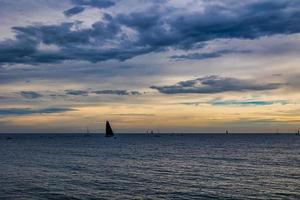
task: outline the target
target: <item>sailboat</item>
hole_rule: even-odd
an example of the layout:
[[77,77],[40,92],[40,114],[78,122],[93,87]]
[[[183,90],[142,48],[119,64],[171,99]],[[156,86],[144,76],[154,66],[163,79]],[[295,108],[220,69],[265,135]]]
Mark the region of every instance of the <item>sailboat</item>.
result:
[[90,132],[88,127],[86,127],[86,134],[85,132],[84,137],[89,137],[90,136]]
[[109,121],[106,121],[106,132],[105,137],[113,137],[114,135],[113,131],[110,125]]

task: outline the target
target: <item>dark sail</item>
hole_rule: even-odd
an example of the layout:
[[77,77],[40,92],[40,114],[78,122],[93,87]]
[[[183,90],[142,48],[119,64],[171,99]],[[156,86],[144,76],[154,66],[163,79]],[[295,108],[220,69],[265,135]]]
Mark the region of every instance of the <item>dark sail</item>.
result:
[[109,121],[106,121],[106,132],[105,137],[113,137],[114,135],[114,134],[110,125]]

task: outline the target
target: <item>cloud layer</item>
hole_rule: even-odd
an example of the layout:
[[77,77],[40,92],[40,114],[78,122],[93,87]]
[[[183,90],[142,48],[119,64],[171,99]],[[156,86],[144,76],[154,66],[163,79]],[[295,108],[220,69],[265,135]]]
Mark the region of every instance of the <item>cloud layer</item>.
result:
[[22,91],[21,90],[20,95],[26,99],[34,99],[42,97],[43,95],[37,92],[31,91]]
[[[31,64],[40,63],[55,63],[70,60],[82,60],[92,62],[99,62],[113,59],[123,61],[145,53],[164,51],[171,49],[190,49],[204,42],[217,39],[232,38],[251,39],[278,34],[300,33],[300,12],[300,2],[287,0],[277,1],[266,0],[264,1],[251,1],[242,3],[234,1],[228,6],[220,1],[213,1],[213,3],[203,3],[203,7],[197,12],[186,11],[182,13],[182,8],[178,8],[165,1],[153,1],[154,6],[146,7],[140,11],[113,14],[103,13],[103,19],[94,23],[88,28],[81,26],[81,22],[77,21],[50,25],[40,24],[12,27],[16,38],[0,41],[0,64],[27,63]],[[107,8],[112,6],[116,3],[110,1],[88,0],[73,0],[74,7],[65,11],[65,15],[70,16],[83,12],[84,7]],[[40,49],[40,45],[55,45],[55,50]],[[213,57],[220,56],[210,54],[204,57]],[[194,55],[191,57],[200,57]]]
[[65,91],[67,95],[82,96],[87,96],[89,92],[90,91],[84,90],[67,90]]
[[284,100],[272,101],[254,100],[243,100],[245,101],[239,100],[215,100],[210,102],[211,105],[228,106],[228,105],[231,106],[263,106],[277,104],[281,104],[283,105],[289,103],[289,101]]
[[141,93],[137,91],[133,91],[121,90],[96,90],[98,91],[94,91],[91,93],[100,94],[105,94],[118,95],[122,95],[120,96],[127,95],[140,95]]
[[88,90],[65,90],[65,92],[67,95],[82,96],[87,96],[91,93],[101,95],[117,95],[121,96],[130,95],[141,95],[141,93],[137,91],[119,90],[92,90],[94,91]]
[[253,81],[234,78],[215,76],[208,76],[206,77],[200,78],[184,81],[179,82],[175,85],[163,86],[151,86],[151,88],[159,91],[160,93],[169,94],[190,93],[209,94],[225,92],[231,92],[252,91],[256,91],[273,90],[278,88],[284,84],[280,83],[268,83],[262,84],[253,82]]
[[115,3],[111,1],[107,0],[71,0],[71,1],[75,6],[69,9],[64,11],[65,16],[70,17],[74,15],[76,15],[82,12],[87,8],[85,7],[99,8],[97,9],[107,8],[112,6],[116,4]]
[[238,54],[245,53],[249,53],[252,51],[244,50],[239,50],[241,51],[235,50],[220,50],[218,51],[206,53],[192,53],[180,55],[174,55],[170,57],[171,59],[178,60],[201,60],[205,59],[216,58],[229,54]]
[[0,116],[15,115],[23,115],[40,114],[47,114],[58,113],[62,113],[72,111],[76,111],[75,109],[67,108],[60,108],[52,107],[50,108],[35,109],[27,108],[1,108],[0,111]]

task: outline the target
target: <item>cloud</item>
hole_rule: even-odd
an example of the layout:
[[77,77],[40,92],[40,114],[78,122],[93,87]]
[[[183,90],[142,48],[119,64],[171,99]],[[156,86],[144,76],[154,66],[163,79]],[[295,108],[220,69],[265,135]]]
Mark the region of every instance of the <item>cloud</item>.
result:
[[108,0],[71,0],[71,2],[75,5],[85,6],[89,6],[101,9],[102,8],[107,8],[115,5],[116,4],[112,1]]
[[114,113],[109,115],[112,115],[121,116],[136,117],[143,117],[141,116],[147,117],[156,116],[154,114],[150,114],[138,113]]
[[98,94],[98,95],[102,94],[107,95],[118,95],[122,96],[129,95],[141,95],[141,93],[137,91],[119,90],[98,90],[90,91],[90,89],[88,90],[65,90],[66,95],[83,96],[87,96],[91,93]]
[[291,103],[290,101],[286,100],[277,100],[273,101],[261,100],[226,100],[214,99],[216,100],[206,101],[190,102],[186,102],[180,103],[184,105],[194,106],[198,106],[204,104],[208,104],[216,106],[264,106],[276,104],[280,104],[283,105]]
[[268,105],[279,104],[284,105],[289,103],[289,101],[285,100],[270,101],[254,100],[247,100],[243,101],[237,100],[215,100],[208,102],[212,105],[216,105],[225,106],[227,105],[232,106],[264,106]]
[[184,60],[200,60],[214,58],[220,57],[224,55],[231,54],[249,53],[252,51],[244,50],[239,50],[241,51],[233,50],[222,50],[213,52],[205,53],[194,53],[179,55],[174,55],[169,58],[173,59],[177,61]]
[[225,92],[229,92],[254,91],[260,91],[277,89],[284,84],[280,83],[271,83],[261,84],[253,82],[249,80],[245,80],[234,78],[215,76],[205,76],[207,77],[200,78],[184,81],[178,82],[177,84],[168,86],[151,86],[152,89],[157,89],[160,93],[169,94],[188,93],[211,94]]
[[69,9],[64,11],[65,16],[69,17],[75,15],[76,15],[84,11],[85,9],[85,7],[92,7],[100,9],[105,8],[107,8],[115,5],[115,3],[111,1],[107,0],[71,0],[71,1],[75,6]]
[[42,97],[43,95],[39,93],[32,91],[21,91],[19,94],[23,97],[27,99],[34,99]]
[[[16,34],[16,40],[7,40],[0,43],[0,63],[19,63],[26,64],[49,63],[57,63],[68,60],[86,60],[92,62],[105,61],[103,60],[113,59],[124,60],[130,58],[132,53],[137,53],[129,49],[120,53],[120,49],[115,49],[100,48],[114,37],[119,32],[120,26],[114,23],[108,24],[100,22],[97,22],[92,25],[92,28],[76,30],[72,30],[81,23],[79,22],[71,22],[69,23],[64,23],[57,25],[35,25],[24,27],[12,27]],[[50,50],[39,50],[39,47],[42,43],[45,46],[54,45],[57,49],[56,51]]]
[[182,102],[184,103],[179,103],[183,105],[194,106],[198,106],[202,104],[206,104],[206,102]]
[[[265,0],[263,1],[251,1],[245,2],[233,1],[229,4],[216,1],[215,3],[203,3],[203,8],[201,12],[190,12],[189,8],[172,6],[168,1],[152,1],[155,6],[147,7],[141,11],[118,12],[113,15],[103,13],[103,20],[96,22],[90,27],[80,28],[80,22],[72,22],[48,25],[38,24],[14,27],[15,39],[0,41],[0,64],[11,64],[20,63],[24,64],[49,63],[56,63],[71,60],[80,60],[92,62],[98,62],[112,59],[122,61],[144,54],[175,49],[188,50],[208,41],[219,39],[252,39],[279,34],[291,34],[300,32],[299,17],[300,2],[287,0],[277,1]],[[114,2],[106,0],[72,0],[75,7],[64,12],[71,15],[81,11],[82,7],[88,6],[99,8],[107,8],[113,6]],[[56,51],[38,49],[41,44],[48,45],[53,45],[57,47]],[[194,55],[186,57],[196,58],[217,57],[221,55],[220,54]]]
[[0,116],[13,115],[23,115],[40,114],[45,114],[60,113],[72,111],[76,111],[75,109],[67,108],[59,108],[53,107],[51,108],[34,109],[26,108],[0,108]]
[[66,94],[68,95],[83,96],[88,96],[89,91],[83,90],[65,90]]
[[140,95],[141,93],[137,91],[133,91],[121,90],[98,90],[96,91],[92,91],[92,93],[99,94],[103,94],[118,95],[122,96],[127,95]]
[[80,13],[84,11],[85,9],[85,8],[80,6],[76,6],[70,9],[66,10],[63,12],[65,16],[69,17]]

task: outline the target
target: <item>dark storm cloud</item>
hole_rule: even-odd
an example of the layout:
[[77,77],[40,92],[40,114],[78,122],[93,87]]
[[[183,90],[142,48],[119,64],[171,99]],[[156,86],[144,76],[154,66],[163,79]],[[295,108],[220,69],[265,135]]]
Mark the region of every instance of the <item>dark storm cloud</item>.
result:
[[85,90],[65,90],[66,94],[68,95],[83,96],[88,96],[89,91]]
[[[164,1],[154,1],[157,5],[138,12],[120,13],[113,16],[104,13],[104,20],[95,23],[89,28],[76,28],[80,22],[64,23],[56,25],[34,25],[12,28],[16,33],[16,38],[12,40],[7,40],[0,42],[0,63],[27,63],[31,64],[38,63],[55,63],[67,60],[82,60],[92,62],[96,62],[114,59],[122,61],[140,55],[152,52],[165,51],[169,49],[182,49],[187,50],[207,41],[226,38],[255,39],[264,36],[270,36],[276,34],[291,34],[300,32],[300,1],[283,0],[279,1],[264,0],[259,2],[255,1],[245,2],[233,1],[229,4],[208,3],[204,5],[203,12],[184,12],[184,8],[177,8],[168,6]],[[72,0],[74,6],[88,6],[100,8],[106,8],[115,4],[111,1],[89,0]],[[41,43],[48,45],[57,45],[58,51],[50,51],[42,50],[38,48]],[[205,57],[217,57],[220,55],[212,54]],[[133,32],[134,36],[128,34],[127,29]],[[81,9],[70,11],[68,12],[75,13]]]
[[67,23],[62,23],[58,25],[34,25],[23,27],[13,27],[13,31],[15,31],[17,39],[18,38],[31,39],[31,41],[35,41],[34,45],[35,44],[42,42],[47,45],[56,45],[60,47],[66,47],[74,45],[81,45],[86,44],[90,41],[88,37],[92,30],[90,29],[76,30],[74,31],[70,30],[81,23],[79,22],[69,22]]
[[233,50],[220,50],[222,51],[218,51],[206,53],[193,53],[181,55],[175,55],[170,57],[171,59],[178,60],[200,60],[214,58],[220,57],[224,55],[230,54],[243,53],[249,53],[252,51],[244,50],[239,50],[241,51]]
[[45,108],[39,109],[21,108],[0,108],[0,116],[13,115],[22,115],[39,114],[44,114],[61,113],[71,111],[76,111],[75,109],[67,108],[58,108],[55,107],[51,108]]
[[222,77],[218,76],[206,76],[208,77],[199,78],[191,80],[183,81],[176,83],[178,84],[167,86],[152,86],[151,88],[159,91],[160,93],[169,94],[190,93],[209,94],[225,92],[232,92],[251,91],[249,90],[256,91],[260,91],[277,89],[284,84],[278,83],[271,83],[261,84],[252,82],[248,80],[244,80],[235,78]]
[[23,37],[22,37],[21,33],[16,36],[16,40],[8,40],[1,42],[0,43],[0,63],[27,63],[28,61],[26,60],[30,59],[33,59],[31,57],[37,53],[37,49],[36,48],[38,44],[38,42],[34,39],[28,38],[27,36]]
[[122,96],[127,95],[140,95],[141,93],[137,91],[133,91],[121,90],[96,90],[98,91],[94,91],[91,93],[99,94],[103,94],[118,95]]
[[[21,63],[25,64],[46,63],[55,63],[67,60],[86,60],[92,62],[102,61],[114,58],[120,60],[124,60],[132,57],[132,54],[140,53],[144,50],[132,50],[130,49],[122,51],[119,49],[100,49],[94,46],[95,44],[99,45],[103,45],[109,40],[113,39],[115,35],[119,32],[120,26],[113,23],[108,24],[100,22],[94,23],[91,28],[74,31],[70,30],[81,23],[79,22],[75,22],[73,23],[64,23],[57,25],[41,25],[22,27],[14,27],[13,29],[16,33],[16,40],[7,40],[1,43],[0,44],[0,63]],[[58,51],[47,51],[38,49],[38,45],[42,43],[48,45],[54,45],[58,47]],[[91,38],[95,39],[91,42]]]
[[76,6],[63,12],[65,15],[66,16],[70,17],[71,16],[78,14],[84,11],[85,8],[80,6]]
[[27,99],[34,99],[42,97],[43,95],[37,92],[31,91],[21,91],[19,94],[23,97]]

